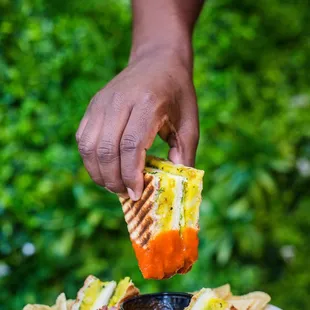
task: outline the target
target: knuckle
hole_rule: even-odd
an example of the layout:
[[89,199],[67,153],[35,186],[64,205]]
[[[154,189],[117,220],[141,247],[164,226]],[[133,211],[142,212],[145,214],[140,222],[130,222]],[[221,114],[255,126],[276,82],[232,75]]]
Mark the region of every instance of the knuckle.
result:
[[117,149],[114,144],[108,141],[102,141],[99,145],[96,151],[96,154],[98,159],[100,163],[110,163],[116,160],[119,156],[117,150]]
[[89,112],[93,114],[94,113],[99,113],[101,111],[102,107],[102,102],[104,102],[104,98],[102,90],[100,90],[93,96],[88,107]]
[[117,112],[121,111],[124,107],[125,102],[123,93],[115,91],[112,96],[112,106],[115,112]]
[[142,103],[148,105],[154,105],[158,100],[158,96],[152,91],[148,91],[144,93],[142,99]]
[[79,132],[77,131],[75,135],[76,142],[79,143],[81,137]]
[[95,148],[94,144],[88,141],[82,140],[81,140],[78,145],[78,149],[80,153],[83,158],[87,157],[92,156],[95,150]]
[[101,90],[97,92],[91,99],[90,104],[94,105],[95,104],[97,103],[101,96]]
[[163,98],[160,99],[157,94],[151,91],[147,91],[146,93],[143,93],[139,106],[140,108],[141,114],[144,118],[148,118],[154,115],[157,115],[160,110],[162,110],[164,101]]
[[120,145],[120,149],[121,153],[123,153],[135,151],[140,148],[141,143],[140,142],[137,136],[132,134],[125,134],[122,139]]

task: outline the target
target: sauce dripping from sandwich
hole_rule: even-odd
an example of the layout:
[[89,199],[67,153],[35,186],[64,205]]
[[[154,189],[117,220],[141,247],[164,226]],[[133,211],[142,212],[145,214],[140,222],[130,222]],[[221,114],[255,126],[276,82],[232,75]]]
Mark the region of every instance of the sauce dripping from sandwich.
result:
[[196,260],[198,256],[198,239],[197,230],[192,228],[186,228],[182,234],[183,239],[180,236],[180,232],[176,230],[173,230],[160,233],[154,239],[150,240],[148,247],[144,248],[133,241],[133,246],[139,265],[139,266],[144,278],[149,279],[160,279],[169,278],[178,273],[185,273],[189,271]]
[[168,278],[174,275],[176,271],[183,267],[184,263],[183,243],[178,230],[171,230],[169,231],[163,232],[157,235],[154,239],[150,240],[148,247],[144,248],[137,244],[138,243],[133,242],[133,246],[139,265],[141,271],[144,277],[148,279],[161,279]]
[[182,238],[184,254],[184,266],[177,272],[183,274],[189,272],[192,267],[194,263],[198,258],[198,247],[199,241],[198,234],[198,230],[193,228],[187,227],[182,232]]

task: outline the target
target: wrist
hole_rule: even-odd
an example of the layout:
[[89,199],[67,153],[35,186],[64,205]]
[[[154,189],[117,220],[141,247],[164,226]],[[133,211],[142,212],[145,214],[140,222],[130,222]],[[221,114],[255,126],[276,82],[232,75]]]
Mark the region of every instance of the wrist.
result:
[[131,0],[132,4],[133,20],[133,40],[129,63],[135,62],[144,57],[155,56],[170,55],[174,57],[179,61],[191,72],[193,66],[192,37],[193,29],[203,3],[203,0],[190,0],[186,1],[180,0]]
[[129,60],[129,64],[137,61],[145,57],[156,56],[173,57],[179,60],[183,66],[185,66],[188,71],[192,72],[193,66],[193,55],[191,39],[187,38],[185,36],[177,38],[175,36],[172,41],[167,38],[162,38],[159,40],[151,40],[141,41],[138,43],[133,42],[130,54]]

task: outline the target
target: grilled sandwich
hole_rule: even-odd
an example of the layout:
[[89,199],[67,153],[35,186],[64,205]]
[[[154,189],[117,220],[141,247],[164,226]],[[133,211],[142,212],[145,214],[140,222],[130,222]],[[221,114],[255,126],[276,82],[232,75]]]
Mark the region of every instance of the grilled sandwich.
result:
[[269,295],[263,292],[253,292],[245,295],[239,296],[235,296],[231,293],[230,286],[227,284],[215,289],[203,288],[199,291],[194,293],[189,306],[184,310],[251,310],[264,310],[271,309],[268,303],[271,299]]
[[205,288],[203,288],[196,294],[192,297],[190,304],[185,310],[230,310],[230,308],[227,302],[223,299],[219,298],[217,294],[211,289]]
[[132,282],[129,277],[122,279],[118,284],[114,281],[107,282],[103,282],[94,276],[90,275],[86,279],[82,288],[78,292],[76,300],[72,306],[72,310],[88,310],[111,309],[119,309],[121,303],[127,299],[134,296],[139,295],[139,291]]
[[129,199],[120,198],[122,205],[130,236],[140,269],[145,278],[161,279],[170,277],[177,273],[184,273],[190,270],[193,263],[197,260],[198,252],[199,208],[201,201],[202,180],[204,172],[203,171],[181,165],[175,165],[171,162],[150,156],[146,159],[146,166],[144,172],[144,190],[141,199],[136,202]]

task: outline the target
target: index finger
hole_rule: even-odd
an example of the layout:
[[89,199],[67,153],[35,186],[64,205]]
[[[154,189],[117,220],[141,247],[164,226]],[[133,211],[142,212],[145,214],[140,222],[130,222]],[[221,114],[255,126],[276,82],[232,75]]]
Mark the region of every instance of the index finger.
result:
[[135,201],[140,199],[143,189],[144,182],[143,181],[143,172],[145,164],[146,151],[152,144],[160,128],[164,122],[165,118],[160,116],[159,114],[151,111],[148,107],[144,108],[137,106],[135,106],[132,111],[128,122],[123,133],[120,145],[121,165],[121,173],[123,182],[127,189],[130,198]]

